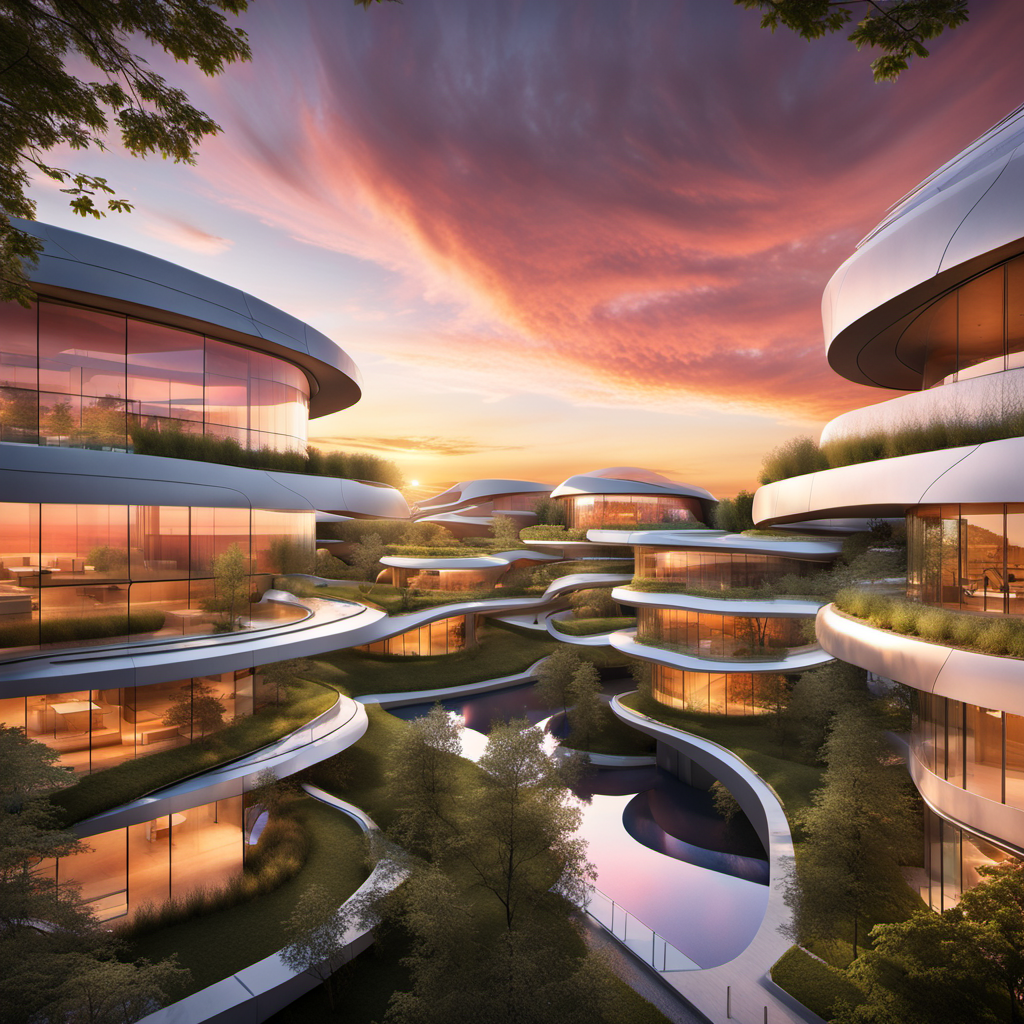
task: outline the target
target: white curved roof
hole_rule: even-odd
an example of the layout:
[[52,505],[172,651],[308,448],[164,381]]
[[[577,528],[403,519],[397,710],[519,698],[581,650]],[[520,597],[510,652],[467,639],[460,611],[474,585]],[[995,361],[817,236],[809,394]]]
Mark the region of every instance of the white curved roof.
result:
[[678,593],[663,593],[633,590],[628,587],[617,587],[612,592],[613,599],[627,605],[687,610],[703,613],[780,618],[800,618],[813,616],[827,602],[801,599],[717,599]]
[[886,459],[807,474],[760,487],[754,496],[753,517],[756,523],[796,522],[818,516],[858,516],[889,517],[903,515],[907,508],[921,504],[972,502],[1024,502],[1024,476],[1007,467],[1019,466],[1024,458],[1024,436],[975,445]]
[[38,294],[88,304],[208,334],[280,356],[302,368],[310,382],[310,415],[316,417],[347,408],[359,400],[361,392],[360,374],[351,358],[332,340],[296,318],[245,292],[151,255],[95,237],[40,223],[13,219],[12,224],[43,241],[45,248],[36,266],[28,268],[28,277]]
[[921,388],[921,373],[898,360],[895,343],[912,316],[940,295],[975,274],[1024,251],[1024,109],[1020,107],[914,189],[900,201],[833,276],[823,294],[822,313],[829,364],[843,376],[860,383],[912,390]]
[[673,481],[662,475],[648,470],[632,467],[612,467],[569,477],[551,492],[552,497],[593,494],[672,495],[691,497],[713,503],[717,501],[708,491],[695,485]]
[[776,555],[806,560],[825,561],[835,558],[842,551],[842,540],[829,538],[810,540],[796,540],[768,537],[751,537],[713,530],[649,531],[626,531],[588,530],[588,539],[597,542],[627,544],[636,547],[668,547],[684,550],[714,551]]
[[490,553],[486,555],[458,557],[435,556],[425,557],[385,556],[380,559],[381,564],[401,568],[414,568],[446,570],[475,569],[506,567],[517,561],[525,560],[539,562],[561,561],[560,556],[520,549],[511,551]]
[[539,499],[548,495],[551,489],[549,484],[532,481],[505,479],[477,479],[457,483],[443,492],[416,502],[414,506],[417,514],[426,513],[450,512],[466,506],[481,504],[496,498],[524,494],[536,494]]

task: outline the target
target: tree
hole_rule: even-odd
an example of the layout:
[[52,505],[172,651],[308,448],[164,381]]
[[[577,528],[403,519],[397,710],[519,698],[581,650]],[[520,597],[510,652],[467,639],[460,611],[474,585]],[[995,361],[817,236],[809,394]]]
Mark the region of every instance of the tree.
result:
[[980,929],[974,939],[975,948],[987,965],[991,976],[1007,993],[1010,1003],[1012,1021],[1020,1021],[1024,1015],[1024,905],[1024,865],[1016,861],[994,866],[982,866],[978,870],[987,880],[963,892],[959,904],[947,914],[978,925]]
[[281,952],[281,958],[287,967],[296,973],[308,972],[323,984],[332,1012],[335,1007],[335,985],[334,974],[345,958],[345,943],[344,938],[350,915],[344,906],[339,907],[324,887],[314,883],[307,888],[299,898],[291,915],[283,925],[288,942]]
[[[228,23],[222,11],[236,16],[247,8],[246,0],[157,0],[99,4],[60,0],[1,0],[0,5],[0,66],[4,67],[0,113],[0,302],[16,299],[26,305],[31,297],[21,262],[34,263],[42,249],[41,241],[10,224],[10,216],[33,220],[36,205],[26,194],[30,173],[37,171],[63,185],[74,213],[101,218],[107,210],[130,211],[131,203],[116,197],[107,180],[49,164],[46,153],[59,146],[105,149],[108,131],[115,131],[124,150],[137,157],[157,153],[176,162],[193,163],[200,140],[221,130],[210,117],[190,104],[186,94],[152,70],[145,60],[142,40],[181,61],[194,64],[207,75],[218,75],[225,64],[251,57],[245,34]],[[71,69],[96,72],[97,81],[76,77]]]
[[468,813],[464,821],[465,856],[481,888],[493,895],[503,910],[507,930],[512,930],[521,914],[545,905],[557,894],[578,905],[586,902],[587,885],[596,875],[594,867],[586,859],[586,842],[576,836],[581,820],[581,811],[571,803],[560,766],[543,751],[543,734],[523,719],[495,725],[479,763],[485,774],[469,802]]
[[720,499],[712,514],[713,525],[717,529],[738,533],[755,528],[752,516],[753,494],[744,488],[733,498]]
[[938,36],[946,29],[954,29],[968,20],[968,0],[733,0],[737,5],[764,11],[760,26],[774,31],[780,24],[791,29],[808,41],[846,29],[856,12],[861,17],[847,39],[859,49],[866,45],[883,51],[883,55],[871,62],[875,82],[894,81],[914,57],[925,58],[930,54],[924,43]]
[[581,662],[580,654],[573,645],[563,644],[556,648],[554,652],[542,662],[538,670],[538,680],[535,687],[536,696],[544,704],[553,707],[561,706],[566,713],[570,701],[569,690],[575,673]]
[[367,535],[360,541],[353,544],[351,554],[347,557],[357,578],[363,579],[375,583],[380,566],[380,560],[386,553],[386,547],[379,533],[372,533]]
[[602,703],[600,699],[601,681],[597,668],[591,662],[582,662],[574,673],[568,691],[572,705],[567,714],[574,746],[578,745],[582,750],[588,750],[594,734],[600,725],[602,709]]
[[822,754],[828,767],[822,788],[814,793],[812,805],[799,819],[806,838],[798,880],[791,876],[786,888],[786,902],[794,911],[795,932],[802,937],[839,938],[851,924],[853,955],[858,956],[858,922],[888,887],[903,888],[899,865],[912,857],[919,843],[916,809],[904,773],[892,763],[884,732],[875,709],[869,706],[849,706],[837,712]]
[[612,598],[610,588],[594,588],[576,591],[569,598],[570,606],[573,610],[574,619],[613,617],[619,612],[617,602]]
[[989,972],[979,949],[984,927],[947,913],[941,915],[926,911],[898,923],[877,925],[872,929],[873,949],[865,952],[850,968],[849,976],[865,993],[864,1001],[855,1007],[846,1006],[833,1017],[834,1024],[932,1024],[937,1021],[968,1021],[972,1024],[993,1024],[1002,1017],[994,1014]]
[[75,885],[56,880],[52,862],[87,850],[87,845],[61,823],[45,793],[72,781],[58,762],[59,754],[45,745],[28,739],[19,728],[0,727],[0,1019],[5,1024],[31,1024],[43,1020],[131,1023],[157,1007],[173,985],[187,977],[173,959],[156,964],[120,962],[109,933],[100,930]]
[[540,525],[567,526],[567,507],[564,501],[547,497],[538,500],[534,507],[534,511]]
[[[48,434],[57,436],[59,445],[62,439],[70,436],[77,426],[71,414],[71,406],[65,400],[54,404],[50,411],[43,418],[43,428]],[[3,222],[0,218],[0,246],[2,246],[3,234]],[[0,249],[0,258],[2,258],[2,249]],[[0,282],[0,290],[4,283]]]
[[174,696],[163,718],[163,724],[189,730],[190,737],[198,729],[202,739],[208,732],[213,732],[222,727],[226,708],[216,695],[210,685],[200,678],[180,688],[179,695]]
[[190,972],[179,967],[175,957],[155,963],[143,960],[133,963],[122,962],[112,955],[98,956],[79,952],[60,957],[63,980],[52,996],[53,1019],[84,1024],[130,1024],[157,1010],[169,1000],[170,993],[187,982]]
[[280,705],[282,697],[282,688],[287,693],[287,688],[296,682],[296,676],[307,675],[313,671],[312,661],[307,658],[295,658],[267,664],[260,669],[264,691],[272,688],[274,692],[274,704]]
[[865,704],[868,699],[864,670],[840,661],[834,661],[822,667],[803,673],[794,685],[782,717],[782,727],[788,737],[796,741],[805,759],[810,763],[814,763],[826,740],[833,718],[838,710],[849,705]]
[[752,704],[766,712],[766,716],[772,723],[777,734],[781,737],[783,726],[783,719],[790,698],[791,684],[787,677],[779,673],[755,674]]
[[513,516],[499,514],[492,517],[489,529],[496,543],[503,549],[513,549],[520,545],[519,526],[517,521]]
[[232,630],[235,626],[238,616],[249,608],[249,561],[238,543],[234,543],[214,559],[211,566],[214,591],[213,596],[204,600],[201,605],[205,611],[222,615],[221,629]]
[[437,703],[427,715],[414,720],[389,749],[386,778],[402,817],[392,832],[396,841],[405,846],[426,851],[436,858],[441,856],[445,848],[454,842],[460,830],[456,810],[456,773],[457,759],[462,750],[461,735],[462,723]]

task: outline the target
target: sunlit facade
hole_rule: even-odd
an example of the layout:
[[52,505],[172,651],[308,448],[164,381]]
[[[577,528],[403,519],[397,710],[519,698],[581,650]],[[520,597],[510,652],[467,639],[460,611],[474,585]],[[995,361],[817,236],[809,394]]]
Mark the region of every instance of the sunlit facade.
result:
[[447,655],[464,649],[472,636],[472,625],[466,615],[451,616],[431,622],[392,637],[361,646],[356,649],[371,653],[406,657]]
[[1011,114],[903,199],[836,273],[826,289],[822,306],[829,363],[842,375],[856,382],[914,392],[837,418],[822,431],[823,442],[906,432],[920,448],[923,439],[962,429],[966,444],[830,470],[767,485],[755,497],[754,518],[761,525],[788,523],[818,516],[906,515],[908,556],[907,597],[952,613],[929,643],[876,628],[826,607],[818,615],[818,633],[824,646],[838,656],[916,689],[916,709],[907,765],[925,804],[927,889],[921,894],[937,911],[955,905],[963,891],[980,881],[979,867],[1024,855],[1024,661],[961,645],[959,637],[976,637],[979,618],[991,634],[1024,618],[1024,483],[1018,469],[1024,453],[1024,438],[1017,436],[1024,391],[1024,225],[1019,187],[1024,108]]
[[[289,647],[312,611],[273,587],[277,575],[310,571],[314,561],[316,511],[348,509],[345,489],[368,493],[369,510],[381,489],[346,481],[270,473],[201,461],[211,448],[200,435],[249,449],[304,452],[309,417],[344,409],[359,397],[358,373],[342,349],[310,327],[236,290],[140,253],[44,225],[28,225],[46,245],[32,278],[38,297],[28,309],[14,303],[0,307],[0,724],[18,728],[58,753],[60,765],[81,776],[209,739],[288,696],[264,666],[291,656]],[[35,870],[76,884],[101,922],[185,896],[196,887],[216,888],[241,874],[260,808],[245,808],[250,778],[240,769],[205,784],[198,778],[103,813],[77,826],[90,849]],[[138,453],[139,437],[175,437],[172,459]]]

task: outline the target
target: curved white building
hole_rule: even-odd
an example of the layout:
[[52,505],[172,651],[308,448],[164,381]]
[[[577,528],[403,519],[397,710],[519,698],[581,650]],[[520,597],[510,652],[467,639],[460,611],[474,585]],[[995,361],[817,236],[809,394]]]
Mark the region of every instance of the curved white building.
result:
[[708,522],[711,511],[718,501],[708,491],[694,485],[673,481],[656,472],[636,467],[611,467],[569,477],[551,492],[551,497],[565,503],[567,524],[571,528],[588,528],[636,526],[664,522]]
[[[1024,404],[1024,111],[1019,108],[906,196],[834,275],[823,296],[823,317],[829,362],[841,375],[861,383],[916,392],[839,417],[826,427],[821,440],[908,432],[943,419],[967,430],[980,424],[1006,439],[986,441],[980,432],[972,444],[837,468],[767,485],[757,493],[753,515],[758,523],[785,523],[818,516],[906,516],[908,535],[908,597],[961,615],[994,619],[1024,615],[1024,486],[1017,468],[1024,453],[1024,437],[1011,436]],[[932,907],[949,907],[978,879],[977,865],[1024,853],[1024,661],[957,648],[955,642],[932,643],[874,628],[831,607],[818,613],[818,639],[833,655],[911,686],[919,694],[909,770],[927,805],[927,863]]]
[[505,515],[514,519],[520,529],[537,523],[535,509],[538,502],[549,497],[550,485],[533,481],[502,479],[478,479],[457,483],[443,492],[417,502],[412,509],[412,517],[419,521],[433,522],[445,527],[458,538],[473,536],[488,536],[494,515]]
[[[315,512],[404,517],[409,511],[397,491],[383,485],[200,461],[226,451],[265,450],[262,459],[301,469],[309,417],[345,409],[361,396],[358,371],[341,347],[300,321],[245,293],[150,256],[84,235],[36,224],[22,224],[45,242],[45,252],[29,276],[38,297],[28,309],[13,303],[0,307],[0,721],[55,749],[68,769],[84,774],[191,743],[277,699],[260,668],[270,662],[341,647],[338,634],[349,630],[357,643],[376,613],[359,606],[322,602],[307,607],[272,589],[274,574],[305,571],[313,557]],[[243,790],[262,764],[190,783],[118,809],[116,816],[78,826],[93,850],[53,866],[60,877],[78,881],[101,919],[123,915],[142,902],[183,895],[193,884],[212,884],[241,870],[248,833]],[[291,772],[352,742],[351,710],[341,702],[318,725],[316,750],[306,741],[286,747],[277,763]],[[154,437],[177,458],[139,454],[132,449]]]

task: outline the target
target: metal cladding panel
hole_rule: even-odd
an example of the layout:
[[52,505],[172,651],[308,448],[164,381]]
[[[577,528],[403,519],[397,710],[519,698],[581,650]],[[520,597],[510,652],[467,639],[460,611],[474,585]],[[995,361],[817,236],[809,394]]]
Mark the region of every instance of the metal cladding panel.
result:
[[1001,172],[988,190],[979,199],[955,231],[943,255],[939,270],[945,270],[957,266],[985,253],[1012,242],[1024,235],[1024,204],[1020,203],[1024,191],[1024,149],[1019,148],[1010,155]]
[[856,254],[844,264],[845,272],[840,279],[836,274],[827,287],[832,309],[829,327],[832,335],[826,338],[827,349],[845,329],[881,304],[902,294],[935,276],[941,269],[946,248],[966,217],[994,182],[1009,159],[1008,154],[994,165],[983,167],[966,179],[956,183],[897,219],[860,247]]
[[48,225],[17,220],[16,225],[44,241],[46,250],[30,273],[30,280],[43,293],[162,320],[174,325],[208,333],[287,358],[304,369],[311,380],[311,413],[314,417],[346,408],[361,397],[360,375],[353,361],[339,346],[298,319],[242,291],[157,257],[100,239]]

